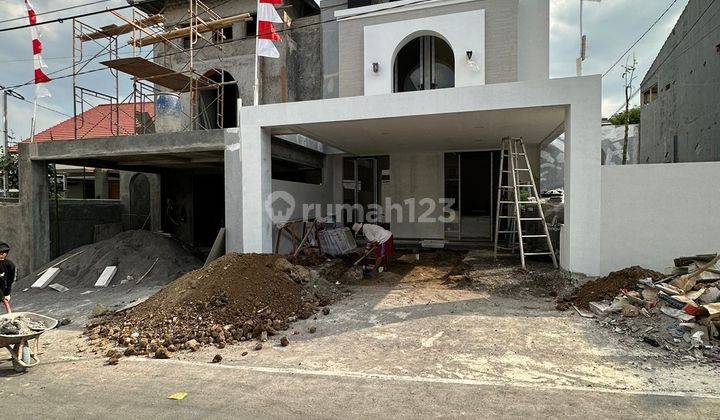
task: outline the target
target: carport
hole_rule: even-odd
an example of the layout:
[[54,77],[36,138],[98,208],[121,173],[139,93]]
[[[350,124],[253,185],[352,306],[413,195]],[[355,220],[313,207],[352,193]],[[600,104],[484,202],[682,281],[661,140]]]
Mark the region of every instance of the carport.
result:
[[[275,104],[240,108],[240,128],[237,133],[228,133],[225,166],[226,186],[226,214],[228,231],[227,250],[250,252],[272,252],[272,224],[270,214],[265,208],[265,201],[273,191],[271,180],[270,138],[275,135],[299,133],[356,156],[391,155],[391,182],[398,180],[407,185],[395,189],[393,200],[400,201],[410,197],[436,197],[443,184],[443,153],[497,150],[504,136],[523,137],[537,166],[540,146],[564,132],[566,137],[565,178],[566,193],[565,224],[561,237],[561,264],[568,270],[595,275],[599,270],[600,151],[599,147],[601,111],[596,93],[600,88],[600,77],[591,76],[547,81],[496,84],[453,88],[438,90],[340,98],[296,103]],[[406,232],[414,229],[415,236],[433,239],[443,234],[440,226],[430,224],[421,228],[400,224],[392,229]],[[342,179],[335,170],[333,201],[337,203],[342,195]]]

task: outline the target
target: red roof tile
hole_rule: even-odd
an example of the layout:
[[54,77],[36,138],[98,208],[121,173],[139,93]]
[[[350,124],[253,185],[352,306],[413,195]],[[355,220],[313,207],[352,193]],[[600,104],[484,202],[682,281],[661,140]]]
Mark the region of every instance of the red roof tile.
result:
[[[115,110],[118,109],[119,129],[119,135],[130,135],[135,134],[136,125],[135,110],[149,113],[149,118],[154,118],[155,114],[154,103],[149,102],[135,104],[131,103],[118,105],[105,104],[97,106],[78,115],[78,127],[77,136],[78,140],[111,137],[116,135],[116,117]],[[75,139],[74,126],[74,118],[70,118],[41,132],[35,134],[35,141],[40,142],[64,140],[71,140]],[[10,152],[16,151],[18,147],[10,147]],[[26,138],[25,142],[30,141]]]

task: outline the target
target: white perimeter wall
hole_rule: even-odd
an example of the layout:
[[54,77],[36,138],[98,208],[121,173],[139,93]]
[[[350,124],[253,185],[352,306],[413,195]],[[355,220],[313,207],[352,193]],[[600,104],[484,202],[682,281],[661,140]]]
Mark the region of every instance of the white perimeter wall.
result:
[[720,252],[720,187],[716,184],[720,176],[720,162],[655,164],[616,166],[602,166],[602,220],[601,227],[602,249],[601,268],[602,274],[632,265],[638,265],[657,270],[662,270],[673,265],[673,257]]
[[[462,13],[456,13],[416,19],[404,20],[364,27],[364,95],[391,93],[393,85],[393,67],[396,54],[407,42],[419,36],[426,35],[439,36],[448,42],[453,51],[455,60],[455,87],[485,84],[485,10],[478,10]],[[472,60],[478,64],[480,71],[474,71],[468,64],[466,51],[472,51]],[[376,61],[379,65],[379,71],[374,73],[371,66]]]

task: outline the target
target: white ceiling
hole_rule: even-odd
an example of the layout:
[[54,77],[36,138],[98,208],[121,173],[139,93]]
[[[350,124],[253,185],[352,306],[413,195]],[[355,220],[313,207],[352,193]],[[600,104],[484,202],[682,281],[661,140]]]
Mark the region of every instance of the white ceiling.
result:
[[539,144],[565,121],[565,107],[557,106],[445,114],[439,114],[363,120],[306,124],[287,128],[350,153],[361,155],[366,154],[379,154],[418,151],[444,151],[477,150],[499,148],[501,139],[507,136],[524,138],[526,144]]

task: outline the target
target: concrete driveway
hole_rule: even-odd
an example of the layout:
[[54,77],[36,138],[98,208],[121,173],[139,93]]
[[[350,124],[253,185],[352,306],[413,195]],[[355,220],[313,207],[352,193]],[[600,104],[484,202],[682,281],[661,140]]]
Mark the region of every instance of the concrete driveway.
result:
[[[118,366],[104,365],[106,359],[89,351],[78,330],[59,330],[48,333],[43,343],[43,364],[24,375],[13,374],[8,363],[0,363],[3,413],[15,417],[39,415],[64,418],[114,416],[169,418],[200,417],[280,418],[295,417],[327,418],[430,417],[546,417],[661,418],[715,418],[720,416],[720,393],[717,389],[717,366],[706,364],[670,363],[660,357],[659,349],[627,342],[629,337],[617,335],[569,312],[556,312],[552,298],[526,297],[521,299],[487,295],[481,292],[451,289],[435,281],[405,282],[391,276],[372,284],[353,286],[354,295],[331,306],[329,314],[295,323],[286,333],[292,343],[281,348],[278,336],[271,337],[262,350],[253,352],[254,341],[221,349],[206,348],[194,353],[178,353],[170,360],[122,358]],[[189,395],[182,401],[168,400],[168,394],[185,390]],[[219,364],[209,363],[217,353],[224,358]]]

